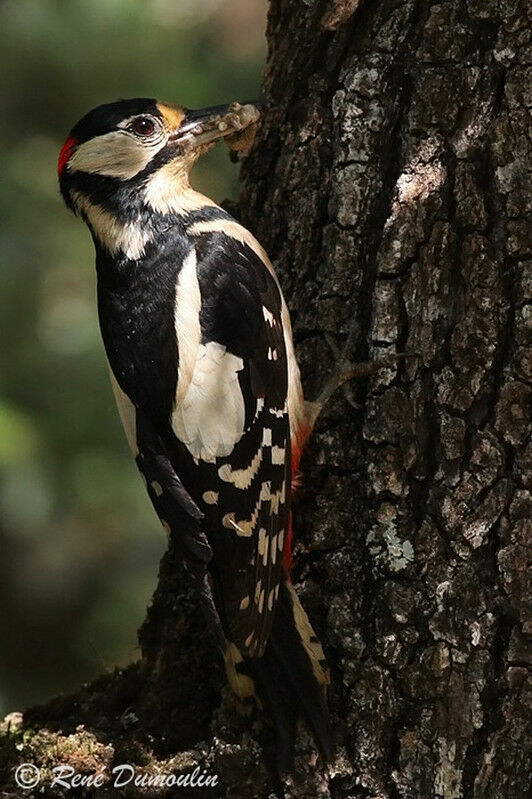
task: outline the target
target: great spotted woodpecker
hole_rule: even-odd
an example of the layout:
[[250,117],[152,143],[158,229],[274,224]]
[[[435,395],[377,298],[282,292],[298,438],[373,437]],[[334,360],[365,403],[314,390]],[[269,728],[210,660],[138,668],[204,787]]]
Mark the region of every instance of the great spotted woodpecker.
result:
[[99,319],[114,391],[123,426],[157,514],[174,541],[197,584],[200,600],[223,653],[230,686],[239,697],[258,696],[276,724],[280,767],[290,764],[298,716],[306,717],[326,758],[332,751],[326,697],[328,673],[323,651],[289,578],[291,534],[291,485],[303,444],[322,405],[335,388],[356,373],[345,369],[334,374],[316,403],[304,403],[287,306],[267,254],[252,235],[216,204],[190,187],[189,172],[197,157],[218,139],[232,137],[234,146],[260,115],[254,105],[228,106],[192,111],[146,98],[105,104],[89,112],[73,128],[60,153],[58,165],[60,188],[66,204],[88,225],[95,245]]

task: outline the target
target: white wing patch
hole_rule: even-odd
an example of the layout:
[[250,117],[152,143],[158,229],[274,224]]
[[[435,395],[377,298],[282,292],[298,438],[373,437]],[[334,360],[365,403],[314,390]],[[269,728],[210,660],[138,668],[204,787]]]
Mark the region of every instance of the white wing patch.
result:
[[[271,263],[264,249],[250,232],[234,220],[219,219],[196,222],[189,227],[188,231],[190,235],[199,235],[206,233],[219,231],[247,245],[261,260],[274,278],[280,293],[282,302],[281,315],[287,362],[288,376],[288,382],[287,401],[292,442],[295,447],[300,448],[298,437],[304,429],[306,419],[304,399],[301,385],[299,369],[295,355],[290,316],[280,285]],[[275,318],[269,309],[263,306],[263,313],[266,323],[273,327],[275,323]]]
[[177,402],[172,417],[172,427],[176,436],[187,448],[193,457],[211,463],[218,457],[227,457],[244,433],[245,413],[244,400],[238,379],[238,372],[243,369],[243,360],[227,351],[225,346],[217,342],[209,342],[205,345],[199,345],[191,381],[182,400]]

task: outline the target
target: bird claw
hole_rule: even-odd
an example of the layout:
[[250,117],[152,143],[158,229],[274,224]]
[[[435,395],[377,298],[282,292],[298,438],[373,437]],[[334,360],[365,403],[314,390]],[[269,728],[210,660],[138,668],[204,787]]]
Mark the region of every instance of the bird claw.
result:
[[336,361],[334,369],[316,400],[310,404],[311,408],[310,418],[311,426],[313,426],[322,409],[335,391],[341,387],[346,400],[355,410],[361,407],[355,400],[352,386],[349,384],[351,380],[365,378],[377,373],[382,369],[391,366],[399,359],[409,357],[417,357],[417,353],[402,352],[389,354],[372,362],[357,363],[350,360],[348,354],[352,351],[359,329],[355,321],[350,328],[345,342],[341,350],[330,333],[325,333],[324,337]]
[[353,409],[358,410],[362,407],[360,403],[356,402],[353,389],[349,382],[345,382],[342,387],[344,397],[347,402]]

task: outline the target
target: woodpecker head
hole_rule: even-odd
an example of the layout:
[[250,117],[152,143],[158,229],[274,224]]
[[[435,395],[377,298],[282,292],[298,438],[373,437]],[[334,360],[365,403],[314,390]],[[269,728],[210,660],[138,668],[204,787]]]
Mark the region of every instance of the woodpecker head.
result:
[[146,98],[138,98],[101,105],[88,113],[73,127],[59,155],[58,166],[60,189],[67,206],[86,221],[96,241],[113,251],[119,249],[114,234],[122,235],[124,225],[137,225],[151,214],[183,213],[191,202],[188,174],[195,160],[221,138],[239,138],[243,130],[254,126],[260,116],[255,104],[217,106],[196,111]]

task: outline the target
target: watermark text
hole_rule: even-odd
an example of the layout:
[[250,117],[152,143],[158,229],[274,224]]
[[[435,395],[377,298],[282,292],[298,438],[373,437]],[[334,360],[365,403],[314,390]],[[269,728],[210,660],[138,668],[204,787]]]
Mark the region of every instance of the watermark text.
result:
[[[59,765],[51,769],[52,776],[49,787],[60,787],[68,790],[86,787],[113,787],[117,789],[133,786],[143,788],[162,788],[175,787],[204,788],[215,787],[218,783],[218,775],[210,774],[196,766],[192,771],[178,774],[168,773],[149,774],[144,772],[137,772],[135,766],[126,763],[114,766],[110,772],[104,769],[90,774],[76,772],[72,766],[66,765]],[[24,763],[17,767],[15,774],[15,780],[18,786],[29,791],[41,782],[41,772],[33,763]]]

